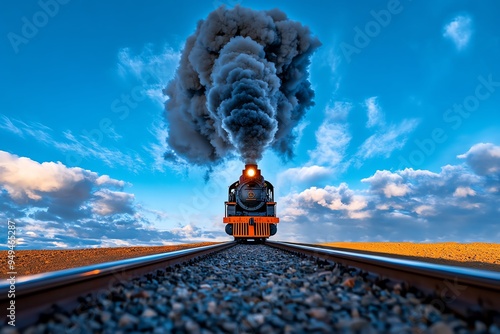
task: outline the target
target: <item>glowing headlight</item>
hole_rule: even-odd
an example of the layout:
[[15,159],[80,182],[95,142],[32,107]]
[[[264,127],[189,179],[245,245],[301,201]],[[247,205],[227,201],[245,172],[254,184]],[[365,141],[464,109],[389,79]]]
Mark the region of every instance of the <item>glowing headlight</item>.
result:
[[254,169],[251,168],[247,170],[247,176],[251,177],[255,176],[255,172],[256,173]]

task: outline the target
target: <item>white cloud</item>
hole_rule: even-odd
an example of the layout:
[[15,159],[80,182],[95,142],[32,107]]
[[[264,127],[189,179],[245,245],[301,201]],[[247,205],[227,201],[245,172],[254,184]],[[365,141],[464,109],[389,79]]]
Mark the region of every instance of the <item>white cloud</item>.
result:
[[28,158],[20,157],[16,156],[4,151],[0,151],[0,183],[7,191],[11,197],[17,200],[22,200],[26,198],[39,201],[44,193],[56,193],[64,190],[73,188],[83,181],[88,180],[92,181],[96,179],[97,175],[84,170],[80,168],[68,168],[59,162],[49,162],[39,163]]
[[58,248],[69,248],[69,245],[67,243],[54,241],[55,242],[52,242],[53,245]]
[[326,167],[315,165],[311,166],[292,168],[288,169],[282,173],[278,174],[281,181],[279,181],[280,184],[284,182],[315,182],[320,179],[330,176],[332,174],[332,170]]
[[121,188],[125,186],[125,182],[123,181],[110,178],[108,175],[100,175],[96,180],[96,184],[100,186],[105,185],[109,185]]
[[170,231],[182,237],[185,238],[192,239],[200,237],[200,233],[201,229],[197,227],[192,224],[188,224],[184,226],[179,228],[175,228]]
[[353,219],[361,219],[369,216],[368,212],[360,212],[367,207],[367,201],[364,196],[355,194],[353,191],[348,188],[347,184],[343,183],[337,187],[333,186],[327,186],[323,188],[311,187],[299,193],[292,194],[287,196],[282,199],[282,203],[286,208],[283,213],[286,216],[300,215],[307,208],[314,208],[316,204],[332,211],[339,211]]
[[387,215],[398,220],[406,219],[410,219],[413,218],[409,215],[402,212],[396,211],[392,211],[394,212],[391,212]]
[[338,165],[345,157],[345,151],[351,139],[351,138],[346,125],[342,125],[324,122],[320,127],[316,133],[317,146],[315,150],[310,152],[311,160],[318,164],[324,164],[332,166]]
[[[191,167],[193,166],[186,161],[186,160],[176,154],[176,152],[168,145],[167,141],[169,134],[165,123],[158,118],[158,119],[152,123],[149,132],[154,138],[153,142],[147,145],[143,145],[143,149],[151,156],[154,162],[150,165],[154,168],[152,169],[164,172],[166,167],[181,174]],[[169,154],[169,159],[165,159],[165,154]]]
[[369,183],[374,186],[383,185],[384,185],[390,182],[393,183],[398,182],[402,182],[403,178],[399,175],[386,170],[377,170],[375,174],[373,176],[360,180],[363,182]]
[[368,189],[351,189],[344,182],[338,186],[312,187],[277,199],[280,204],[279,216],[283,217],[285,234],[303,242],[311,242],[344,240],[376,240],[376,236],[384,236],[385,240],[400,241],[404,240],[417,241],[494,241],[500,230],[500,226],[497,222],[499,202],[498,197],[499,181],[492,173],[497,153],[497,146],[490,144],[480,144],[472,147],[462,158],[467,159],[477,158],[477,165],[481,161],[486,164],[481,168],[476,168],[477,174],[465,164],[443,166],[438,173],[427,170],[417,170],[409,169],[393,172],[386,170],[380,170],[360,182],[370,185]]
[[453,41],[457,49],[460,50],[466,47],[468,44],[472,35],[472,20],[469,16],[459,15],[445,25],[444,30],[443,36]]
[[106,216],[121,213],[127,213],[132,214],[134,213],[133,202],[135,197],[133,194],[122,192],[116,191],[112,191],[108,189],[103,189],[95,192],[94,195],[97,199],[92,202],[92,208],[93,212],[97,214],[102,216]]
[[434,207],[430,205],[421,205],[416,207],[415,206],[414,212],[421,216],[428,216],[435,215],[436,213]]
[[[221,227],[212,231],[192,225],[170,231],[162,231],[154,227],[148,217],[163,220],[167,218],[166,212],[151,210],[135,203],[135,195],[117,190],[128,184],[124,181],[113,179],[107,175],[99,175],[94,172],[76,167],[70,168],[59,162],[37,162],[25,157],[20,157],[0,150],[0,222],[13,219],[23,225],[23,238],[19,238],[19,247],[41,248],[94,247],[109,245],[159,245],[174,242],[189,242],[227,239]],[[222,175],[216,176],[222,180]]]
[[387,126],[365,140],[358,150],[356,156],[362,159],[366,159],[380,156],[389,157],[394,150],[402,149],[405,145],[408,139],[409,134],[417,127],[419,121],[412,119],[405,119],[400,124]]
[[381,111],[377,101],[377,97],[371,97],[365,100],[365,105],[367,109],[368,115],[368,120],[366,126],[369,128],[377,126],[384,126],[385,124],[384,114]]
[[336,53],[333,47],[328,51],[326,58],[327,64],[331,71],[332,76],[333,75],[337,75],[337,70],[339,66],[341,59],[342,58],[338,55]]
[[317,145],[315,149],[309,152],[311,160],[311,164],[331,166],[336,166],[344,160],[346,150],[350,142],[351,137],[345,120],[352,106],[351,104],[343,102],[335,102],[334,106],[328,106],[325,111],[325,119],[316,132],[316,137]]
[[405,196],[410,190],[407,184],[399,184],[389,183],[384,187],[383,191],[384,193],[387,198]]
[[[438,181],[434,181],[439,178],[440,175],[436,173],[426,170],[415,170],[411,168],[407,168],[399,172],[399,175],[406,178],[419,179],[429,179],[433,181],[433,182],[437,182]],[[442,167],[445,168],[446,170],[446,167]]]
[[351,142],[352,138],[347,119],[352,108],[352,104],[347,102],[336,102],[332,105],[328,105],[325,110],[325,117],[315,134],[317,144],[314,150],[309,151],[310,161],[305,165],[309,166],[314,165],[329,167],[333,172],[342,172],[352,164],[358,167],[362,165],[366,159],[383,156],[384,157],[389,157],[393,151],[401,149],[405,146],[409,136],[415,129],[419,122],[415,119],[404,119],[398,124],[394,124],[386,125],[385,116],[378,103],[378,98],[375,96],[365,100],[365,105],[368,115],[367,128],[373,128],[375,133],[370,136],[358,147],[357,151],[352,158],[346,161],[346,153]]
[[5,130],[22,137],[23,135],[23,131],[17,126],[7,117],[4,115],[2,115],[2,123],[0,123],[0,129],[1,129]]
[[180,50],[174,50],[170,45],[165,45],[159,52],[155,52],[153,45],[149,44],[143,48],[141,53],[134,56],[129,48],[121,49],[118,54],[118,69],[120,74],[124,76],[130,74],[136,79],[140,81],[144,93],[151,99],[163,107],[165,101],[165,97],[162,91],[173,77],[176,69],[180,60],[181,54]]
[[453,196],[458,197],[476,196],[476,192],[472,189],[469,187],[457,187],[454,193],[453,192]]
[[[175,74],[175,71],[180,61],[181,53],[180,49],[176,50],[166,43],[160,51],[155,51],[155,47],[151,44],[147,44],[143,49],[140,54],[133,54],[130,48],[124,48],[119,51],[118,56],[118,71],[123,77],[132,76],[134,80],[138,80],[143,93],[156,103],[159,107],[159,111],[163,109],[166,101],[166,97],[163,93],[163,90]],[[162,119],[154,119],[149,130],[153,137],[153,141],[142,147],[150,155],[154,162],[150,165],[154,168],[152,169],[164,172],[166,167],[181,173],[190,167],[190,164],[176,154],[167,143],[168,134],[168,130]]]
[[70,130],[63,133],[66,140],[64,141],[54,141],[52,144],[54,147],[67,154],[67,163],[75,163],[72,161],[79,161],[92,158],[100,161],[110,167],[115,167],[119,166],[124,167],[136,173],[145,168],[145,164],[140,155],[136,152],[132,150],[124,150],[113,147],[105,147],[100,144],[101,140],[97,138],[91,138],[83,135],[75,136]]
[[296,138],[295,143],[295,147],[301,142],[304,132],[304,131],[310,124],[310,122],[306,121],[302,121],[298,123],[298,124],[292,131],[293,136]]
[[398,124],[387,124],[385,120],[385,116],[378,102],[378,97],[374,96],[365,100],[364,104],[367,111],[368,120],[365,126],[369,129],[373,129],[374,133],[367,138],[358,148],[356,153],[350,161],[359,168],[367,159],[377,157],[389,157],[393,151],[402,149],[406,144],[408,137],[414,130],[417,126],[419,122],[415,119],[404,119]]
[[0,122],[0,128],[8,131],[22,138],[30,137],[35,139],[40,142],[44,143],[48,143],[52,142],[52,139],[50,133],[52,130],[48,127],[40,123],[35,122],[27,123],[20,120],[15,119],[11,119],[4,115],[2,115],[2,122]]
[[497,146],[491,143],[480,143],[473,146],[464,154],[457,156],[461,159],[466,159],[467,164],[479,175],[486,176],[500,176],[500,146]]
[[330,121],[346,121],[347,118],[352,108],[352,103],[337,101],[333,103],[333,105],[329,104],[325,109],[325,120]]
[[[106,204],[110,207],[112,203],[112,195],[118,196],[133,195],[112,191],[104,187],[121,188],[125,185],[124,181],[113,179],[106,175],[100,176],[96,173],[76,167],[70,168],[59,162],[46,162],[40,163],[25,157],[20,157],[0,150],[0,187],[6,190],[11,199],[19,203],[29,203],[34,207],[47,208],[47,210],[36,211],[32,212],[39,216],[56,218],[61,217],[71,218],[84,214],[87,205],[103,203],[101,207]],[[125,213],[131,211],[122,207]],[[114,209],[115,213],[120,211]]]
[[[277,185],[280,189],[299,185],[304,186],[309,186],[330,177],[343,170],[346,166],[342,164],[345,158],[346,151],[350,142],[351,138],[346,120],[352,107],[351,103],[343,102],[336,102],[325,107],[325,116],[321,124],[315,133],[316,141],[316,147],[312,150],[308,151],[309,155],[309,161],[305,164],[307,166],[290,168],[279,174]],[[303,123],[305,127],[309,123]],[[300,133],[304,129],[299,129]]]
[[387,204],[383,203],[385,204],[382,204],[376,205],[376,209],[379,210],[386,211],[384,210],[389,210],[391,207]]
[[405,195],[410,192],[410,187],[406,184],[404,184],[403,176],[385,170],[383,171],[378,170],[374,175],[368,178],[362,179],[360,182],[369,183],[373,192],[379,193],[383,193],[386,198],[406,196]]
[[495,186],[492,186],[486,189],[486,190],[491,193],[493,193],[500,192],[500,188]]

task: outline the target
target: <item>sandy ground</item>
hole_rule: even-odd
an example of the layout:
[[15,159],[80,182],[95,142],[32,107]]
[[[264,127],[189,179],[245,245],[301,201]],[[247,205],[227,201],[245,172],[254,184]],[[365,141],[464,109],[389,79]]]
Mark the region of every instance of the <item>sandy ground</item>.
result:
[[455,242],[440,243],[378,242],[337,242],[320,244],[332,247],[354,250],[360,250],[367,253],[385,255],[392,254],[398,257],[443,264],[461,266],[487,270],[500,271],[500,244],[486,243],[453,243]]
[[[399,257],[444,264],[455,265],[489,270],[500,271],[500,244],[472,243],[468,244],[452,243],[421,244],[409,243],[360,243],[336,242],[336,243],[321,244],[343,249],[358,250],[372,254],[390,254]],[[53,271],[111,261],[201,246],[209,245],[214,243],[199,243],[195,244],[186,244],[171,246],[103,248],[68,250],[20,250],[16,251],[15,265],[18,276],[30,275],[44,272]],[[7,264],[7,251],[0,251],[0,278],[6,278],[8,269]]]
[[[15,268],[17,272],[17,276],[31,275],[44,272],[55,271],[70,268],[77,267],[123,259],[143,256],[153,254],[215,244],[214,242],[203,242],[205,243],[184,244],[169,246],[135,247],[100,248],[86,249],[62,250],[19,250],[15,252]],[[8,270],[7,259],[8,251],[0,251],[0,278],[6,278]]]

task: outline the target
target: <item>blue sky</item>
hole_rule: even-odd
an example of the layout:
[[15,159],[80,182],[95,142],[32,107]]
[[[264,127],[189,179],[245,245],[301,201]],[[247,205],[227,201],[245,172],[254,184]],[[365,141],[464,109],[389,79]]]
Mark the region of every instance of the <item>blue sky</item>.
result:
[[310,80],[315,90],[315,104],[295,130],[299,137],[295,145],[295,158],[285,163],[268,149],[259,165],[264,176],[276,185],[280,222],[277,239],[309,242],[382,240],[401,241],[499,241],[498,219],[500,199],[500,27],[496,16],[500,7],[496,1],[393,1],[335,2],[309,1],[306,7],[301,1],[150,1],[144,4],[131,1],[115,2],[44,0],[3,3],[0,12],[2,81],[0,95],[0,226],[6,228],[9,218],[18,222],[20,246],[24,248],[89,247],[186,242],[211,239],[227,241],[222,222],[227,186],[237,178],[244,164],[236,158],[214,169],[208,182],[203,181],[207,168],[165,162],[161,156],[168,148],[164,139],[169,134],[163,120],[163,90],[175,72],[185,39],[194,32],[197,22],[223,3],[230,8],[237,4],[259,10],[281,8],[290,18],[308,26],[323,44],[312,57]]

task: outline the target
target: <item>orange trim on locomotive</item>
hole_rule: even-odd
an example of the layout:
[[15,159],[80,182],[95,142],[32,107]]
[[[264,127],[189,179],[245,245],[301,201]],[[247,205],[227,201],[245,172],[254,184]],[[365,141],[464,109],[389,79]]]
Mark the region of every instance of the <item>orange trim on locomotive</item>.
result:
[[250,217],[251,218],[253,218],[255,223],[260,223],[275,224],[279,223],[279,219],[278,217],[256,216],[232,216],[228,217],[223,217],[223,223],[232,223],[230,224],[237,223],[244,223],[249,224]]
[[[279,223],[279,217],[245,216],[232,216],[230,217],[224,217],[223,222],[227,224],[232,224],[233,228],[233,232],[232,236],[236,238],[252,238],[256,237],[261,238],[266,238],[270,237],[270,225]],[[251,225],[249,221],[253,217],[253,224]]]

